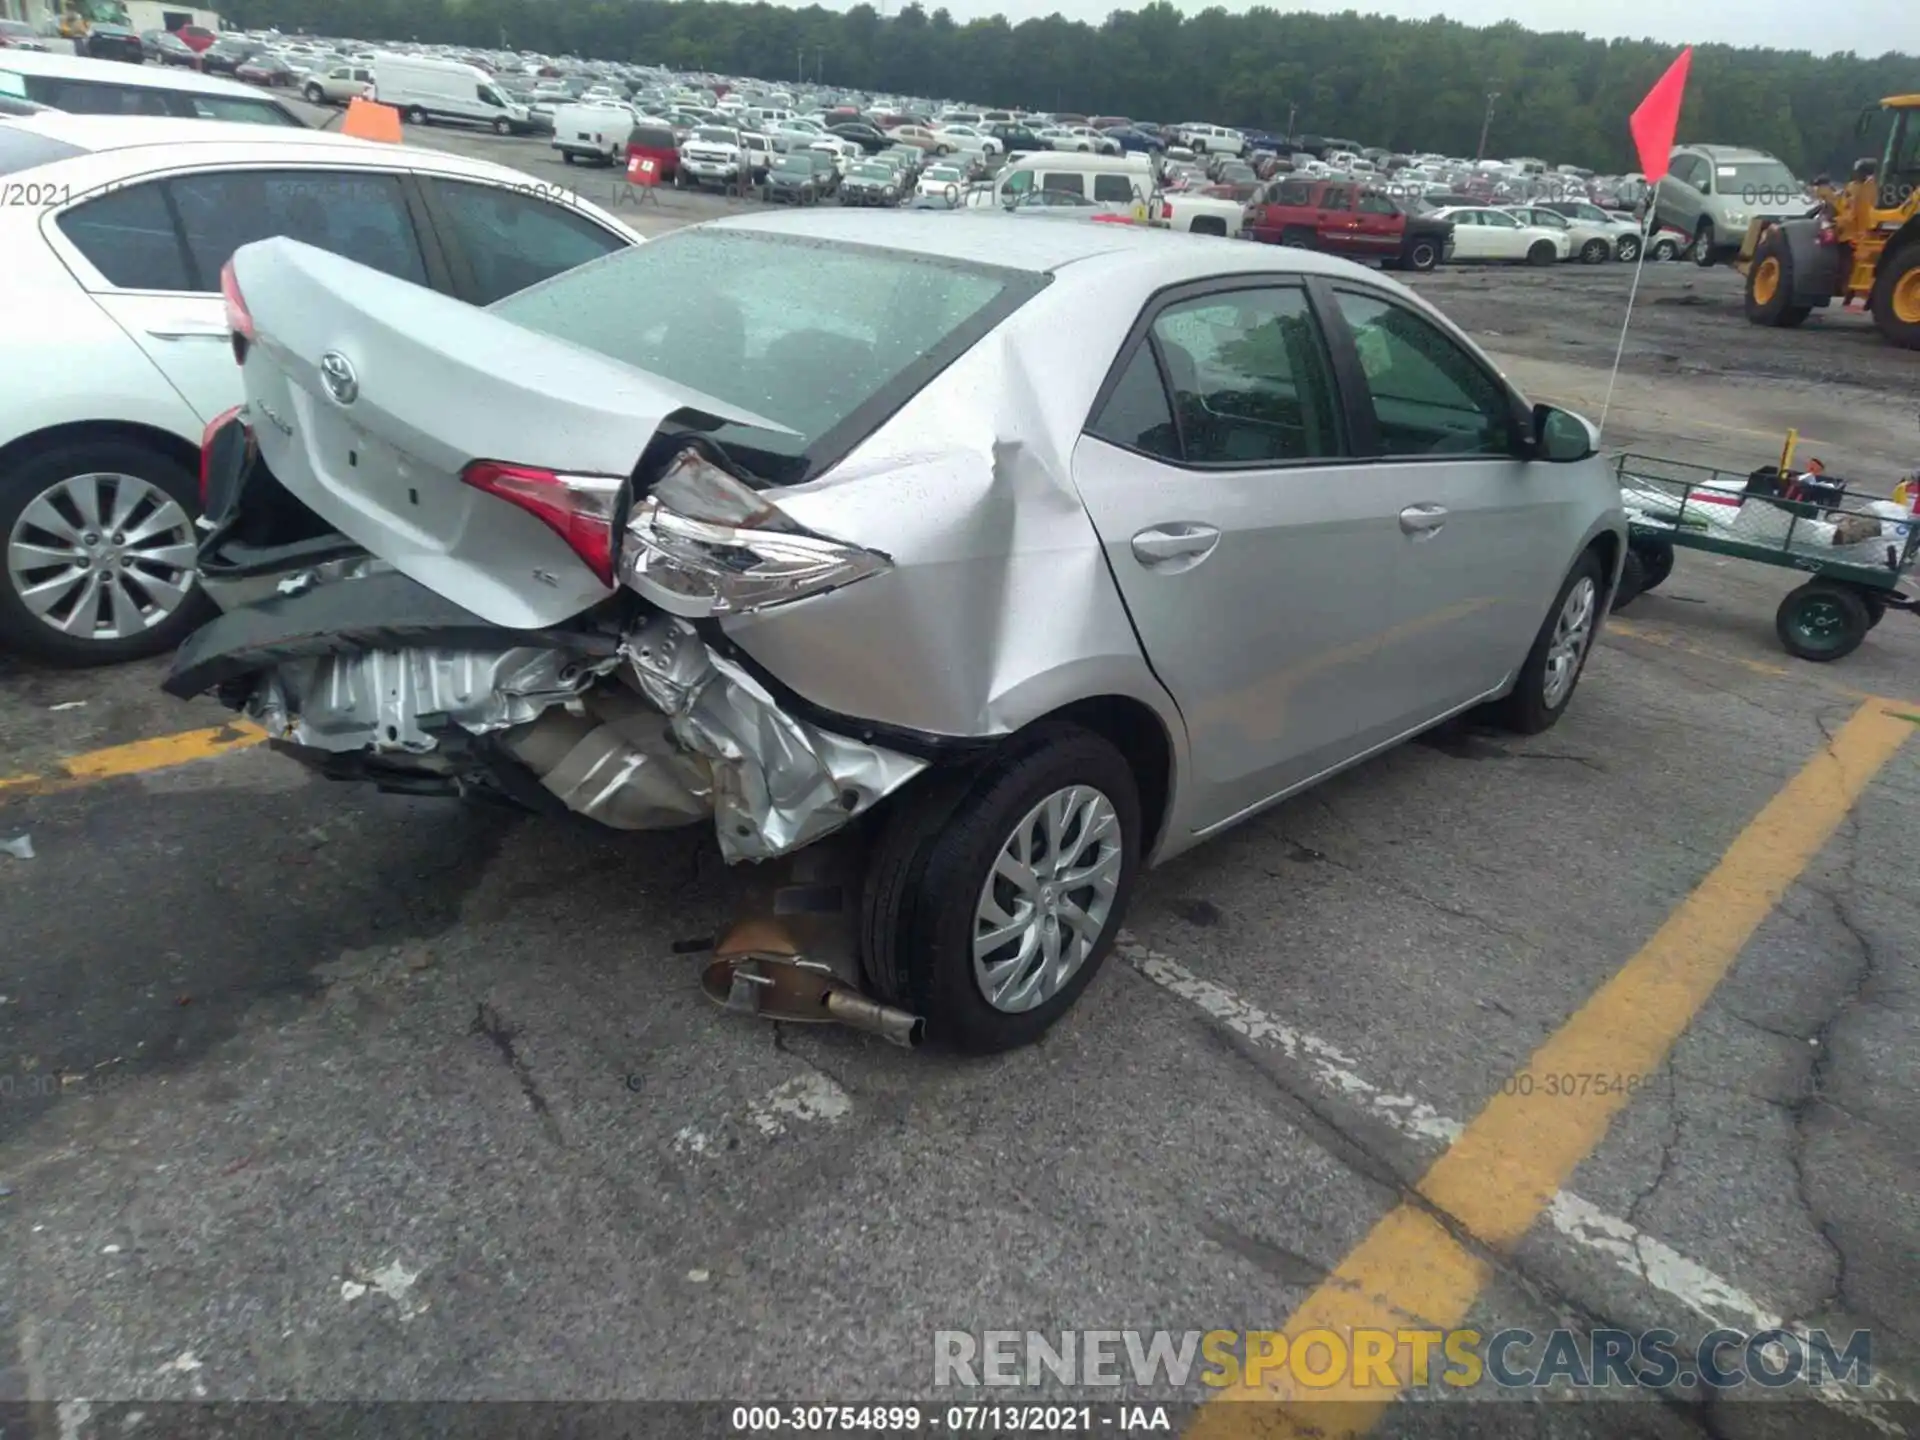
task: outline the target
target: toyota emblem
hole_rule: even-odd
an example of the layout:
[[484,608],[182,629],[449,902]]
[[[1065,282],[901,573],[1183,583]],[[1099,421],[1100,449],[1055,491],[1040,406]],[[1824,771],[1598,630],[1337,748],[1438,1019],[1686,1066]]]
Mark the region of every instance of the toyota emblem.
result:
[[359,383],[354,368],[344,355],[330,351],[321,358],[320,367],[321,378],[328,392],[334,401],[342,405],[351,404],[358,395]]

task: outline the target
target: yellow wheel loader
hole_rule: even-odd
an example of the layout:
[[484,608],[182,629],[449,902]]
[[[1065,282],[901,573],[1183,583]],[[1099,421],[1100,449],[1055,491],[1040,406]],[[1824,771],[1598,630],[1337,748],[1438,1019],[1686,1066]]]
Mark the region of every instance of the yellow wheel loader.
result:
[[1878,156],[1858,160],[1847,184],[1836,189],[1824,176],[1814,183],[1815,207],[1807,216],[1781,220],[1755,220],[1748,228],[1736,266],[1746,277],[1745,311],[1752,324],[1791,328],[1838,298],[1844,305],[1863,304],[1886,339],[1905,348],[1920,349],[1920,94],[1890,97],[1862,113],[1857,133],[1883,135]]

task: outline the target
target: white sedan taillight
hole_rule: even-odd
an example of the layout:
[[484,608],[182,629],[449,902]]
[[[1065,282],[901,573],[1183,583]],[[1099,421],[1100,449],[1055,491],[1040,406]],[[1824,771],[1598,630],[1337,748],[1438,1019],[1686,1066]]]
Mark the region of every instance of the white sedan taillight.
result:
[[620,579],[662,611],[686,619],[753,612],[833,590],[892,568],[887,555],[810,532],[694,447],[681,451],[649,493],[636,503],[625,527],[619,562]]

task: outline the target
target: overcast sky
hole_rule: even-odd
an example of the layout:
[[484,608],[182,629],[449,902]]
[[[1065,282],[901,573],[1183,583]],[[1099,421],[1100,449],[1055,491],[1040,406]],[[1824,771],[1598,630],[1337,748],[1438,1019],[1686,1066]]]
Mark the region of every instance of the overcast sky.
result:
[[[1575,30],[1606,38],[1650,38],[1675,44],[1716,43],[1829,52],[1852,50],[1872,57],[1893,48],[1920,52],[1920,7],[1915,0],[1749,0],[1722,6],[1677,4],[1670,0],[1445,0],[1272,0],[1276,8],[1336,13],[1350,9],[1416,19],[1442,15],[1470,25],[1488,25],[1514,18],[1532,30]],[[1059,11],[1070,19],[1098,22],[1115,8],[1138,8],[1105,0],[945,0],[949,11],[960,21],[1001,12],[1014,22]],[[1201,0],[1174,0],[1183,12],[1194,13],[1205,7]],[[1229,10],[1249,9],[1251,0],[1223,0]],[[894,13],[905,0],[886,0],[885,9]],[[930,12],[940,0],[921,0]]]

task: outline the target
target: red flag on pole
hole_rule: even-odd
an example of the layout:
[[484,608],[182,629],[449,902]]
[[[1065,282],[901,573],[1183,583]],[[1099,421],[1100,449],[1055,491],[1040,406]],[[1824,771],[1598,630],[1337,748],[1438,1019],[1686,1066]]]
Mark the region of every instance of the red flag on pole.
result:
[[1656,183],[1667,173],[1690,67],[1692,47],[1687,47],[1650,90],[1630,118],[1630,129],[1638,151],[1643,172],[1650,183]]

